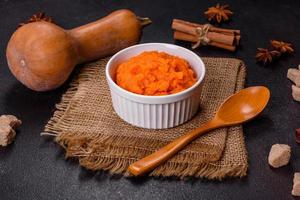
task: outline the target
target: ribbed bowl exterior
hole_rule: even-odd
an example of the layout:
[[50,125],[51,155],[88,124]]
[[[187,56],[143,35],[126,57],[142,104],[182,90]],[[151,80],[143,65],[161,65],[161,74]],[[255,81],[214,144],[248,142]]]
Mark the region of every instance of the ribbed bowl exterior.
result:
[[[205,67],[203,62],[199,56],[189,50],[179,46],[171,44],[157,43],[149,43],[143,44],[135,45],[120,51],[109,60],[106,67],[106,78],[110,89],[113,107],[116,112],[122,119],[131,124],[139,127],[153,129],[159,129],[175,127],[191,119],[198,109],[199,105],[201,90],[205,74]],[[160,51],[181,57],[187,60],[191,66],[195,71],[198,80],[194,85],[181,92],[175,94],[160,96],[150,96],[135,94],[125,90],[117,85],[114,80],[118,65],[132,57],[145,51]]]
[[171,128],[182,124],[192,118],[195,113],[197,112],[199,105],[201,88],[200,88],[188,97],[184,99],[175,102],[162,104],[148,104],[136,102],[129,99],[120,95],[112,90],[111,91],[111,95],[114,109],[119,116],[125,121],[133,125],[144,128],[155,129]]

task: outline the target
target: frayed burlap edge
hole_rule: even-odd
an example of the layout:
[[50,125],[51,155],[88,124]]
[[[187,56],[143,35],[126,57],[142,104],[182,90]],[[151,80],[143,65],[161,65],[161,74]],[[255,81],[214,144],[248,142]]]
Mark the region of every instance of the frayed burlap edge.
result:
[[[149,174],[150,176],[161,177],[178,177],[182,179],[189,177],[194,177],[212,179],[221,180],[227,177],[242,177],[247,175],[248,164],[240,165],[218,165],[214,163],[191,164],[187,163],[177,163],[171,161],[157,168]],[[79,161],[80,165],[88,169],[95,170],[102,169],[107,171],[112,174],[123,174],[128,177],[133,176],[126,170],[130,164],[136,161],[136,158],[126,157],[108,157],[104,155],[90,155],[88,156],[79,157]]]

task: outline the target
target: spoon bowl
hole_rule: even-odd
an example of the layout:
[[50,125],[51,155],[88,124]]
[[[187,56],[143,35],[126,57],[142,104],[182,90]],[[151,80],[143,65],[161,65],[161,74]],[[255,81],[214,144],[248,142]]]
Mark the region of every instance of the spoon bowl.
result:
[[218,110],[215,116],[215,120],[220,120],[226,125],[233,125],[242,123],[252,119],[262,112],[266,106],[270,97],[270,91],[266,87],[260,86],[254,87],[249,87],[240,91],[234,95],[231,96],[225,100]]
[[179,151],[195,139],[201,135],[211,130],[222,127],[226,127],[243,123],[252,119],[258,115],[263,111],[267,104],[269,100],[270,96],[270,92],[266,87],[260,86],[251,87],[241,90],[235,94],[226,99],[222,104],[218,110],[214,118],[201,126],[188,133],[183,135],[154,153],[142,159],[137,161],[129,166],[128,170],[134,175],[141,175],[149,172],[172,157]]

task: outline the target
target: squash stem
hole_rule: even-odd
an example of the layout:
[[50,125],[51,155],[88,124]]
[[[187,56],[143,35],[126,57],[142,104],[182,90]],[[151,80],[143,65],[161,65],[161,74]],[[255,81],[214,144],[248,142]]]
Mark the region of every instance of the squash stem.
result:
[[151,19],[147,17],[137,17],[140,22],[142,26],[146,26],[152,23]]

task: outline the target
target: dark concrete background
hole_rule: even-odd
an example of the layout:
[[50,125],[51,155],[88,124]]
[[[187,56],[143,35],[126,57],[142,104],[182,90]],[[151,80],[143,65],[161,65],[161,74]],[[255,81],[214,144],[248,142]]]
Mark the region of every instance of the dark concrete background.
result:
[[[199,1],[193,0],[178,1],[141,0],[137,1],[63,0],[0,0],[0,114],[7,113],[14,114],[22,119],[23,123],[13,144],[6,148],[0,148],[0,199],[21,199],[25,200],[42,199],[292,199],[291,193],[293,173],[300,169],[300,147],[294,142],[294,129],[300,126],[300,104],[292,100],[291,93],[291,83],[285,78],[288,67],[296,67],[300,62],[300,1],[260,1],[256,0],[226,1],[235,13],[230,23],[222,25],[226,27],[240,29],[242,33],[242,47],[235,53],[228,52],[218,49],[207,47],[195,50],[200,56],[231,57],[243,59],[247,66],[247,86],[264,85],[270,88],[272,95],[270,103],[262,116],[244,126],[247,147],[249,154],[249,175],[241,179],[228,179],[224,181],[191,180],[186,182],[170,179],[162,179],[144,178],[132,179],[111,177],[105,173],[94,173],[79,167],[76,161],[64,161],[64,151],[53,142],[44,138],[39,135],[47,121],[51,117],[54,107],[67,87],[67,84],[55,91],[43,93],[33,92],[21,85],[8,70],[5,55],[6,46],[10,36],[16,28],[19,22],[25,21],[31,15],[39,11],[45,11],[48,15],[53,16],[56,23],[66,28],[72,28],[99,19],[114,10],[121,8],[127,8],[131,9],[141,16],[148,16],[153,20],[153,24],[145,29],[141,42],[162,42],[173,43],[172,34],[170,23],[173,18],[179,18],[202,23],[207,22],[202,14],[209,6],[214,5],[218,1]],[[269,39],[277,39],[292,42],[295,46],[296,52],[293,56],[284,58],[268,67],[263,67],[257,64],[254,58],[257,47],[267,47]],[[292,146],[293,154],[289,165],[275,170],[271,169],[266,162],[270,146],[275,143],[286,143]],[[183,43],[177,43],[186,47],[190,45]]]

